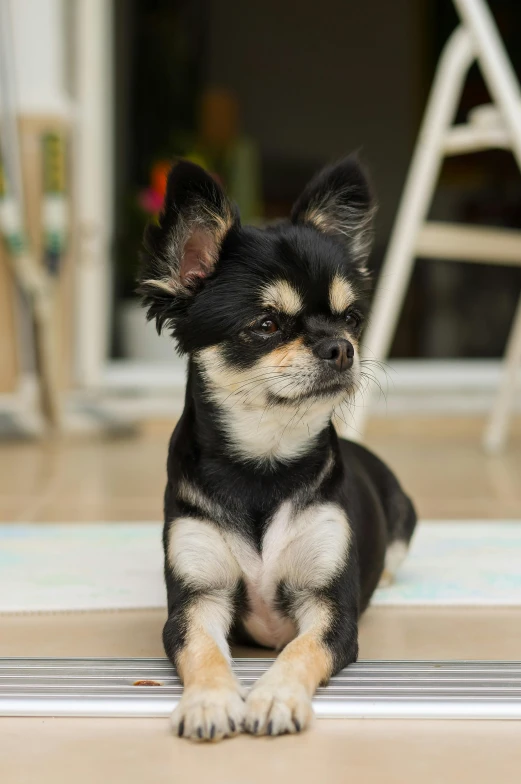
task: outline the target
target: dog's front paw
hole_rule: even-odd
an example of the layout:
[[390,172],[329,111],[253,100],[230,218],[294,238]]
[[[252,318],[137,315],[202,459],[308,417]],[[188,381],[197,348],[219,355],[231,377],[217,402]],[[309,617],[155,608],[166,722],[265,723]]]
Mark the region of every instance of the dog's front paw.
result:
[[311,701],[305,688],[299,684],[272,684],[259,682],[251,691],[246,701],[246,731],[256,735],[276,735],[299,732],[310,725],[313,715]]
[[235,735],[243,729],[245,717],[245,704],[243,698],[237,690],[226,688],[202,689],[193,687],[185,690],[182,697],[171,718],[173,730],[178,736],[198,741],[215,741]]

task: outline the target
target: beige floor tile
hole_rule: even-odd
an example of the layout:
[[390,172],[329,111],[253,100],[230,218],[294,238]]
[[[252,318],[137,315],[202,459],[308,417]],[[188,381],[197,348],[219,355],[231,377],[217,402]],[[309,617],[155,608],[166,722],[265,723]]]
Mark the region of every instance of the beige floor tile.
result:
[[[139,437],[77,439],[46,443],[0,443],[0,520],[38,521],[119,520],[160,519],[164,486],[167,445],[172,423],[156,422],[147,425]],[[368,443],[392,466],[415,501],[421,516],[432,518],[505,518],[521,517],[521,420],[517,419],[511,443],[503,456],[494,458],[486,456],[480,448],[482,418],[410,418],[374,419],[369,428]]]
[[166,477],[165,467],[168,436],[166,432],[151,439],[138,438],[100,439],[68,441],[62,443],[5,445],[0,446],[0,512],[4,503],[11,510],[13,500],[19,498],[19,512],[14,519],[22,521],[60,521],[161,519],[162,499]]
[[521,727],[519,723],[403,721],[321,721],[308,733],[271,739],[243,736],[217,744],[199,745],[171,737],[167,721],[156,719],[101,720],[97,719],[21,719],[0,719],[0,778],[7,784],[86,784],[111,782],[169,784],[260,784],[283,782],[305,784],[362,782],[366,784],[509,784],[517,784],[521,759]]
[[[390,608],[377,607],[369,609],[362,618],[360,632],[360,657],[367,659],[495,659],[512,660],[521,658],[521,608]],[[0,656],[72,657],[77,656],[151,657],[164,655],[161,640],[161,633],[166,614],[160,610],[134,611],[0,615]],[[260,649],[236,649],[235,655],[268,656],[271,652]]]
[[404,417],[402,418],[376,419],[370,422],[367,443],[393,467],[404,486],[414,499],[420,515],[424,518],[521,518],[521,418],[516,418],[509,444],[502,455],[493,457],[485,454],[480,445],[484,420],[479,417]]

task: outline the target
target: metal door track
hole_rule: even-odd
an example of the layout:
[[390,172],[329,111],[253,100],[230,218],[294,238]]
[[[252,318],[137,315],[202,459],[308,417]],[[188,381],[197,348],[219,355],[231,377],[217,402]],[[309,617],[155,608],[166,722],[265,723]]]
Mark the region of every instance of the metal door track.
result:
[[[327,687],[318,689],[313,701],[316,716],[324,718],[521,719],[521,662],[465,661],[360,661],[335,676]],[[0,658],[0,716],[161,717],[169,715],[181,696],[182,688],[173,668],[166,659],[58,659]],[[234,670],[242,685],[249,687],[272,664],[273,659],[235,659]]]

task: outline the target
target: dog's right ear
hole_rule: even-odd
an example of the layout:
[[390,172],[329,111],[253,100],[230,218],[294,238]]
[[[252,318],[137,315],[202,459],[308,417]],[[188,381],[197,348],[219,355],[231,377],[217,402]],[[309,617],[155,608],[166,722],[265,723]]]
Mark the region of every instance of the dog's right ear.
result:
[[175,321],[207,278],[213,271],[225,236],[238,219],[233,207],[216,181],[201,167],[183,160],[173,167],[168,177],[164,206],[157,225],[152,224],[147,228],[144,239],[143,264],[138,291],[147,310],[147,320],[155,319],[158,333],[167,321],[175,328]]

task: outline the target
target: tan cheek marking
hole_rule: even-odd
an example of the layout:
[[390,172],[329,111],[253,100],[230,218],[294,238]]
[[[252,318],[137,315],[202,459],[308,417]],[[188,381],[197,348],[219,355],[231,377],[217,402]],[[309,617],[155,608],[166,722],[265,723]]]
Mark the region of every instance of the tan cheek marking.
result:
[[235,681],[226,658],[212,637],[202,628],[196,626],[188,632],[185,647],[178,653],[176,664],[178,673],[186,689],[192,687],[204,689],[216,689],[229,687],[236,688]]
[[355,294],[350,283],[339,275],[336,275],[333,279],[330,285],[329,296],[330,306],[333,313],[342,314],[355,299]]
[[297,360],[301,359],[305,356],[307,358],[309,354],[308,350],[303,347],[303,338],[299,337],[289,343],[278,347],[268,354],[265,360],[266,364],[271,367],[275,366],[282,370],[294,364]]
[[249,379],[247,375],[227,367],[220,349],[218,346],[214,346],[203,349],[194,355],[195,360],[206,379],[217,388],[221,388],[230,393],[237,391],[242,384]]
[[303,303],[299,293],[286,281],[280,280],[268,285],[263,289],[261,302],[264,307],[271,308],[292,316],[297,315],[303,308]]

